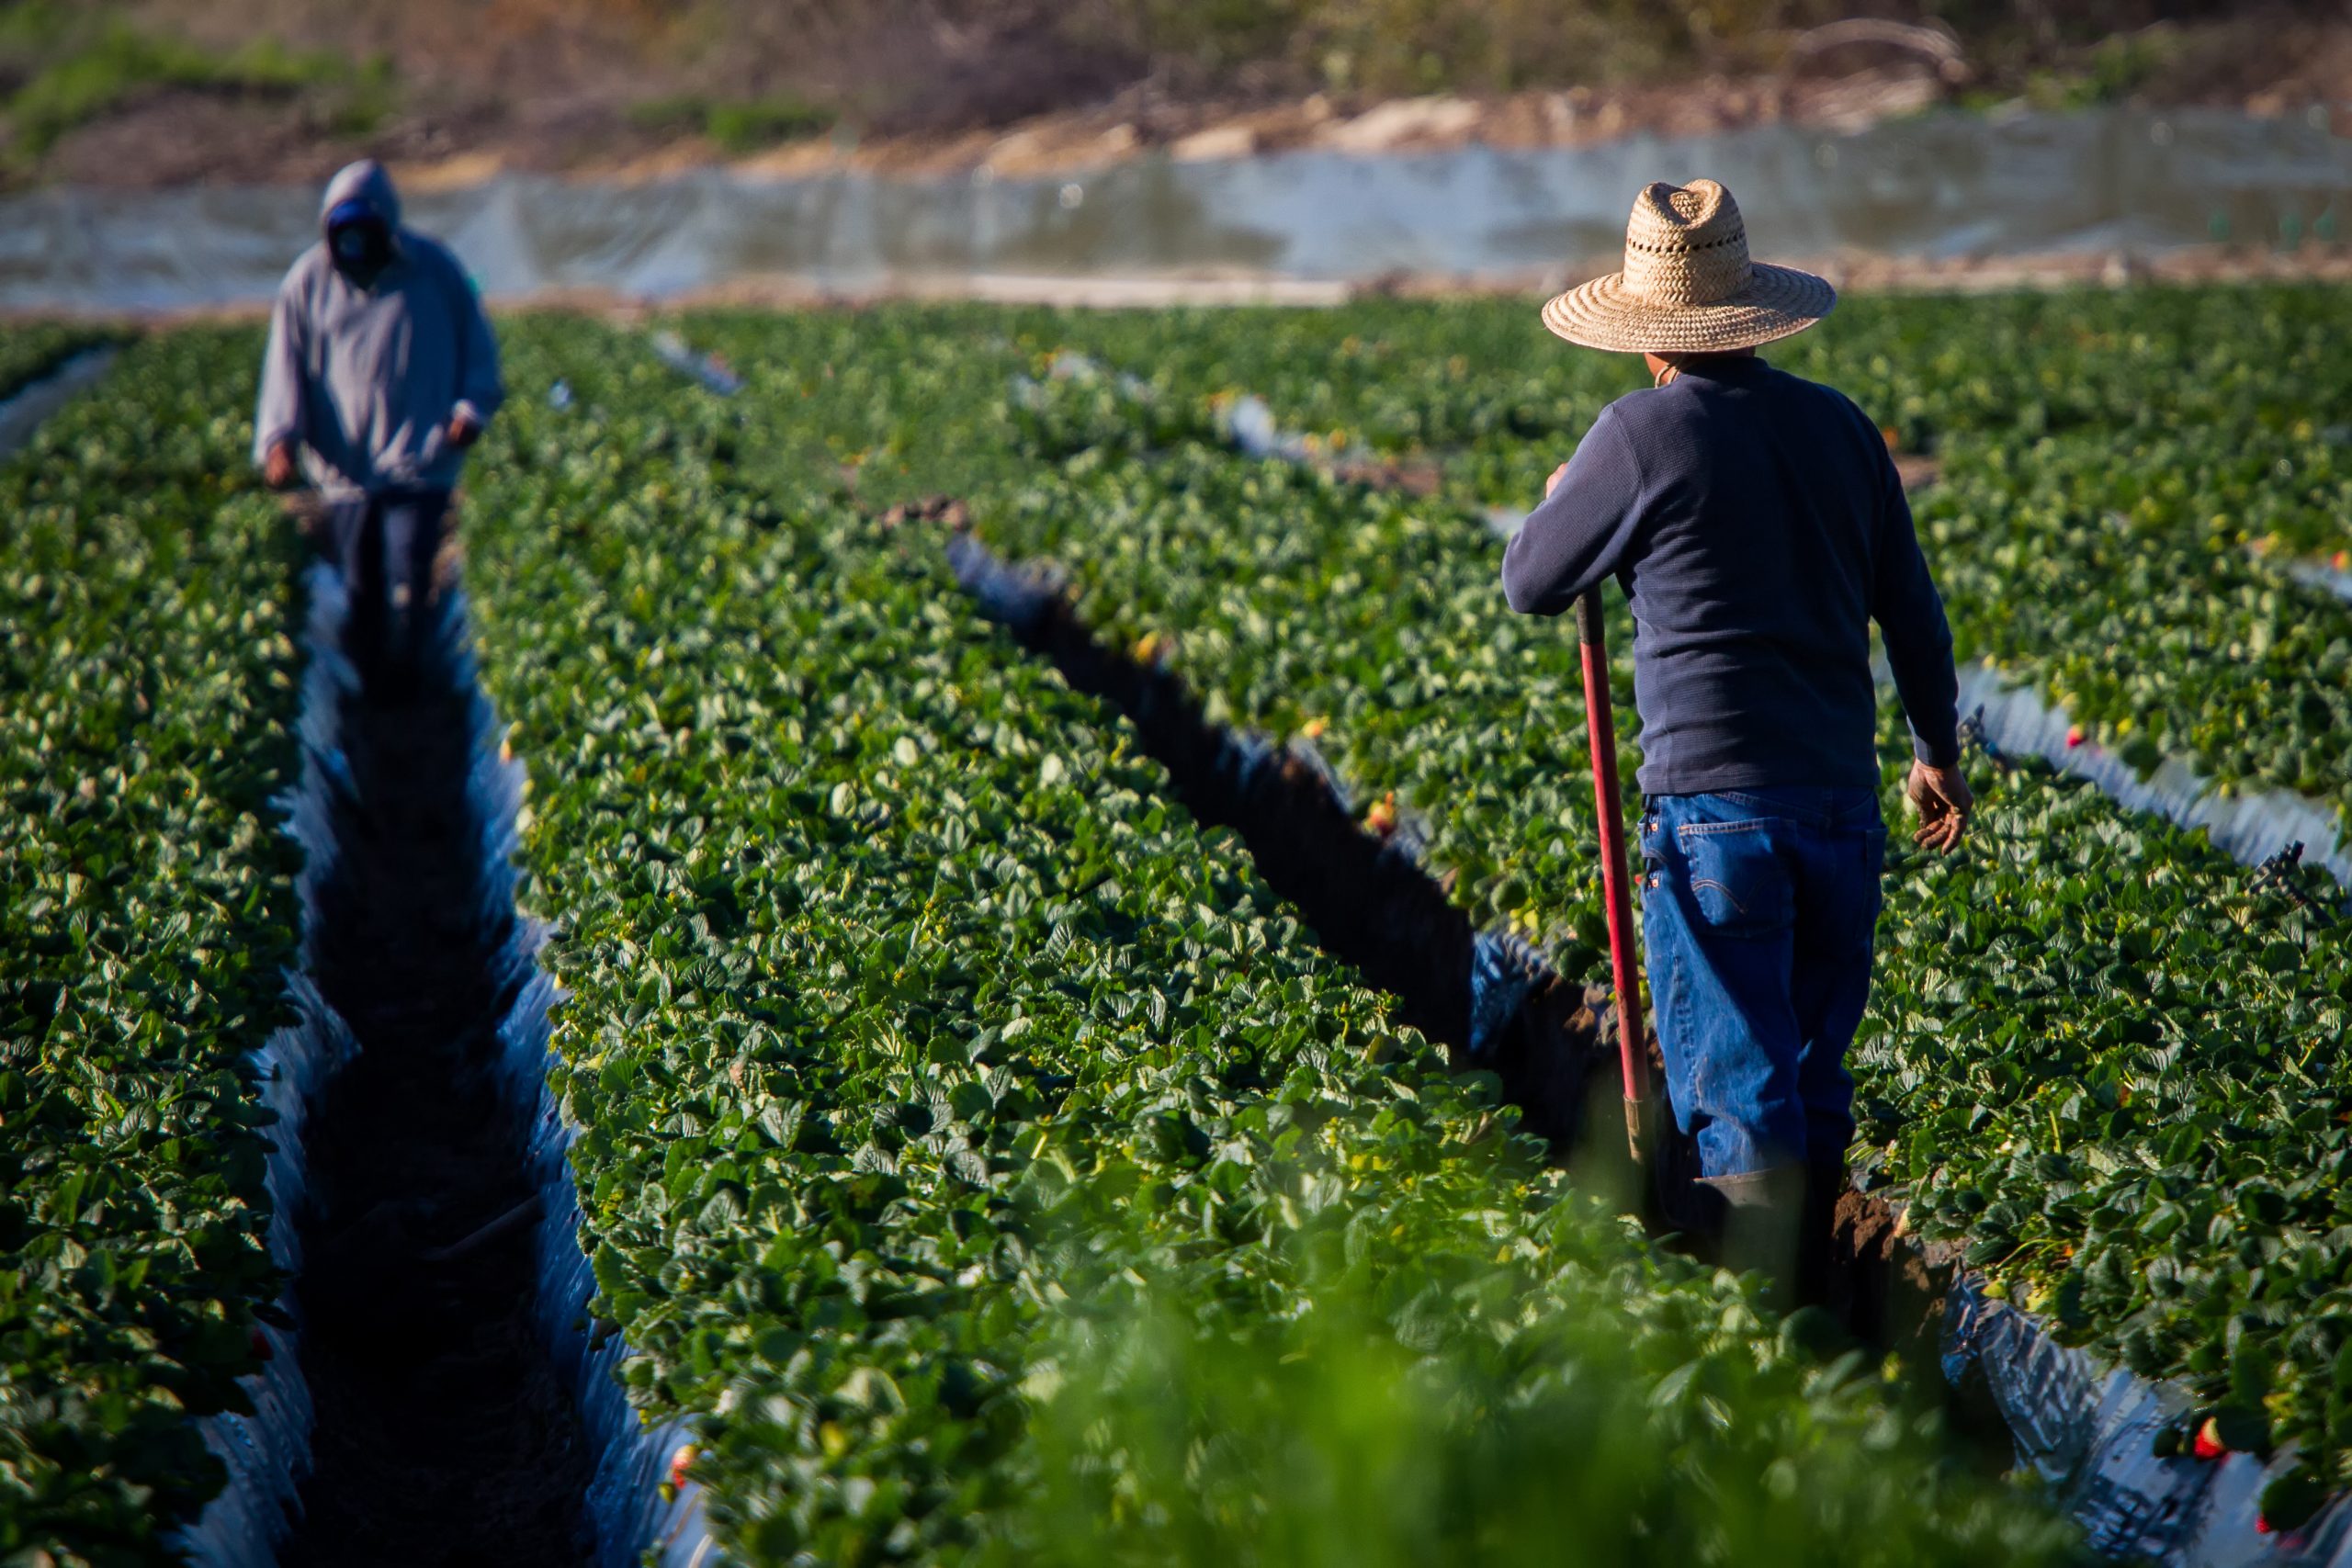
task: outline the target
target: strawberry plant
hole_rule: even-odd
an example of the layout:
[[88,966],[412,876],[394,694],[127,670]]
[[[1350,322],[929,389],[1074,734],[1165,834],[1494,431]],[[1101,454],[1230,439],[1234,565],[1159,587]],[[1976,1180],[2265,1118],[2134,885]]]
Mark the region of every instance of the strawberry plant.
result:
[[[975,619],[904,501],[953,490],[1004,552],[1061,561],[1080,614],[1117,646],[1171,667],[1227,721],[1314,744],[1372,830],[1413,845],[1476,920],[1532,937],[1569,976],[1598,978],[1599,923],[1576,654],[1558,628],[1505,615],[1479,504],[1527,500],[1630,367],[1558,349],[1511,302],[1091,316],[961,306],[685,322],[744,382],[721,399],[601,329],[546,320],[511,329],[516,400],[493,430],[465,516],[486,676],[533,766],[532,902],[562,920],[560,1050],[600,1306],[628,1336],[639,1406],[700,1425],[690,1472],[740,1552],[887,1560],[1068,1554],[1061,1521],[1114,1506],[1110,1555],[1165,1561],[1251,1517],[1267,1533],[1377,1517],[1387,1540],[1468,1514],[1516,1412],[1659,1411],[1639,1445],[1715,1508],[1675,1521],[1854,1558],[2030,1557],[2046,1523],[1935,1474],[1931,1449],[1875,1388],[1812,1366],[1730,1283],[1650,1251],[1546,1171],[1479,1080],[1457,1081],[1264,892],[1233,840],[1193,825],[1121,728]],[[290,861],[265,806],[288,775],[289,539],[241,477],[252,336],[198,332],[147,342],[0,476],[16,524],[0,547],[7,819],[0,1307],[0,1543],[134,1555],[218,1482],[186,1415],[232,1405],[273,1275],[260,1244],[262,1117],[243,1057],[275,1021],[291,935]],[[2352,1294],[2336,1195],[2350,1089],[2335,1059],[2352,991],[2343,933],[2187,836],[2036,768],[1994,775],[1968,856],[1894,860],[1854,1163],[2063,1337],[2198,1392],[2197,1432],[2305,1455],[2264,1511],[2282,1529],[2348,1474],[2343,1335]],[[1859,300],[1774,357],[1853,390],[1903,449],[1941,460],[1919,513],[1963,644],[2067,703],[2087,738],[2345,802],[2344,609],[2290,581],[2288,564],[2342,546],[2344,373],[2324,349],[2342,307],[2326,289],[2242,289],[1976,300]],[[1261,392],[1317,452],[1427,461],[1438,496],[1385,495],[1217,449],[1238,390]],[[1345,1463],[1395,1477],[1396,1511],[1256,1479]],[[1356,1369],[1362,1424],[1321,1398],[1313,1366]],[[1347,1445],[1394,1428],[1427,1434],[1410,1466]],[[1741,1483],[1785,1462],[1805,1478],[1793,1509]],[[1197,1466],[1147,1439],[1169,1429],[1228,1445]],[[1614,1485],[1577,1506],[1657,1511]]]
[[[1986,802],[1968,854],[1950,863],[1894,854],[1876,998],[1857,1050],[1865,1115],[1856,1161],[1861,1179],[1903,1199],[1926,1233],[1962,1239],[2009,1298],[2046,1315],[2055,1332],[2154,1376],[2182,1379],[2217,1407],[2247,1408],[2343,1483],[2347,1440],[2333,1323],[2352,1305],[2352,1254],[2331,1239],[2352,1084],[2333,1047],[2352,1018],[2352,960],[2345,930],[2280,897],[2249,893],[2246,874],[2202,839],[2120,810],[2078,782],[2028,769],[1982,778]],[[1059,561],[1079,614],[1120,647],[1148,645],[1228,720],[1280,736],[1311,734],[1362,801],[1396,800],[1430,864],[1474,915],[1537,935],[1570,977],[1597,980],[1597,886],[1577,649],[1561,629],[1509,617],[1495,585],[1499,542],[1453,510],[1333,484],[1300,468],[1187,448],[1140,464],[1082,455],[979,514],[979,529],[1007,553]],[[1905,750],[1891,728],[1885,754],[1891,821]]]
[[[2341,290],[2323,286],[2226,287],[1954,297],[1848,297],[1826,326],[1770,347],[1775,364],[1840,386],[1877,417],[1899,452],[1935,455],[1962,442],[2202,432],[2222,451],[2250,434],[2340,447],[2351,375],[2328,350],[2344,320]],[[1338,310],[1123,312],[1023,319],[1022,333],[1046,351],[1077,350],[1198,404],[1245,392],[1267,398],[1283,425],[1339,448],[1442,457],[1461,493],[1478,502],[1526,504],[1602,403],[1645,383],[1637,359],[1572,351],[1541,330],[1525,300],[1370,301]],[[2344,541],[2342,519],[2322,511],[2304,519],[2307,548]]]
[[2198,836],[2117,810],[2083,784],[2034,769],[1998,777],[1966,855],[1947,861],[1905,855],[1890,879],[1878,985],[1856,1065],[1864,1089],[1858,1162],[1869,1179],[1896,1185],[1927,1232],[1963,1239],[2015,1303],[2045,1316],[2063,1338],[2091,1345],[2144,1376],[2181,1378],[2216,1408],[2238,1411],[2270,1438],[2296,1441],[2336,1487],[2349,1481],[2341,1319],[2352,1301],[2352,1258],[2336,1241],[2352,1081],[2333,1045],[2352,1021],[2352,931],[2274,893],[2248,895],[2245,872]]
[[[1939,1472],[1932,1445],[1874,1381],[1817,1367],[1758,1314],[1737,1282],[1663,1255],[1568,1189],[1477,1079],[1460,1080],[1354,976],[1321,955],[1227,838],[1193,825],[1125,729],[976,617],[927,537],[829,502],[744,485],[739,457],[755,413],[689,388],[598,334],[548,324],[511,339],[517,398],[492,440],[468,525],[486,678],[533,768],[527,901],[563,925],[550,960],[570,993],[556,1035],[599,1304],[634,1347],[626,1380],[649,1417],[698,1417],[691,1466],[726,1544],[747,1560],[915,1561],[1026,1552],[1042,1540],[1057,1450],[1031,1438],[1037,1413],[1057,1410],[1064,1357],[1091,1331],[1145,1309],[1258,1346],[1345,1291],[1367,1320],[1327,1334],[1438,1366],[1498,1409],[1601,1361],[1621,1362],[1664,1465],[1693,1491],[1688,1545],[1704,1561],[1737,1550],[1726,1521],[1749,1506],[1840,1561],[2042,1560],[2064,1545],[2047,1518]],[[1302,1442],[1329,1441],[1336,1412],[1293,1412]],[[1372,1391],[1401,1424],[1416,1406],[1387,1383]],[[1136,1485],[1184,1484],[1136,1456]],[[537,391],[560,378],[575,394],[559,410]]]
[[2352,474],[2325,445],[2289,435],[2249,435],[2224,446],[2206,433],[2128,436],[2067,434],[2020,447],[1973,444],[1955,453],[1920,508],[1923,536],[1936,553],[1962,658],[1991,660],[2040,685],[2094,737],[2145,769],[2174,754],[2222,784],[2289,789],[2335,803],[2341,817],[2352,792],[2352,604],[2292,581],[2283,558],[2266,558],[2249,547],[2292,533],[2301,518],[2342,516],[2352,499]]
[[[1544,1309],[1537,1324],[1500,1336],[1435,1333],[1421,1320],[1409,1348],[1375,1326],[1384,1292],[1366,1275],[1325,1279],[1295,1314],[1230,1312],[1197,1325],[1146,1303],[1064,1332],[1055,1343],[1057,1393],[1037,1413],[1044,1486],[1020,1511],[1006,1560],[1055,1565],[1278,1562],[1556,1564],[1818,1561],[1818,1523],[1804,1502],[1752,1484],[1805,1417],[1797,1404],[1758,1401],[1735,1363],[1665,1365],[1679,1337],[1645,1331],[1628,1348],[1621,1325],[1690,1310],[1702,1299],[1634,1269],[1516,1280]],[[1675,1427],[1656,1413],[1713,1398],[1754,1424],[1724,1439],[1746,1451],[1736,1482],[1694,1474]],[[1908,1540],[1898,1551],[1917,1561],[1956,1562],[1970,1539],[1998,1553],[2036,1547],[1985,1520],[1943,1540]],[[2015,1510],[2018,1499],[1987,1491],[1965,1506]],[[1564,1229],[1554,1236],[1554,1258],[1579,1255],[1579,1238]],[[1405,1291],[1426,1290],[1415,1258]]]
[[56,414],[0,477],[0,1557],[105,1563],[155,1560],[160,1535],[206,1500],[223,1480],[190,1417],[252,1407],[235,1380],[256,1368],[254,1323],[280,1285],[266,1247],[263,1166],[270,1134],[248,1056],[286,1014],[284,971],[295,958],[297,848],[281,833],[271,798],[292,780],[296,654],[288,637],[293,543],[277,511],[240,479],[256,342],[249,333],[189,332],[137,344],[111,379]]
[[[1987,660],[2073,711],[2093,738],[2144,768],[2176,755],[2221,786],[2294,789],[2352,810],[2352,708],[2345,695],[2352,608],[2292,570],[2351,547],[2352,374],[2328,350],[2345,321],[2340,290],[2294,286],[1931,299],[1850,299],[1827,325],[1770,349],[1775,364],[1840,386],[1871,411],[1899,454],[1939,461],[1941,479],[1916,500],[1939,566],[1961,657]],[[1069,324],[1064,340],[1110,366],[1149,366],[1156,396],[1108,438],[1057,403],[1024,413],[1033,451],[1110,450],[1209,421],[1217,403],[1244,389],[1269,398],[1280,421],[1337,461],[1352,447],[1430,457],[1456,501],[1525,509],[1602,404],[1642,382],[1636,361],[1565,350],[1516,301],[1358,306],[1339,311],[1133,314]]]

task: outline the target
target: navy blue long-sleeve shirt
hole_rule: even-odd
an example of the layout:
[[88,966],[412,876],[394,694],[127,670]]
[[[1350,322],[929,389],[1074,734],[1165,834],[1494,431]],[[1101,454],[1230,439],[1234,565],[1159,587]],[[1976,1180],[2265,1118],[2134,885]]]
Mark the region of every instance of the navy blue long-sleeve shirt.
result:
[[1874,786],[1879,779],[1868,624],[1876,619],[1919,758],[1940,766],[1958,761],[1955,678],[1947,617],[1919,547],[1902,484],[1879,433],[1857,406],[1838,391],[1778,370],[1752,355],[1690,360],[1668,385],[1630,394],[1602,410],[1554,492],[1528,517],[1504,554],[1504,589],[1513,610],[1557,615],[1604,578],[1617,577],[1635,616],[1635,690],[1645,761],[1637,778],[1644,793],[1667,795],[1788,784]]

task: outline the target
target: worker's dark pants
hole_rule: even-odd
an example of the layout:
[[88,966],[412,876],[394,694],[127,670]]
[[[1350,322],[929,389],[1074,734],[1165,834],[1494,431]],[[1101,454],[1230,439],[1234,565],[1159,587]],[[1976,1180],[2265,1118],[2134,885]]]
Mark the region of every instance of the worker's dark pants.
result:
[[440,610],[435,591],[435,566],[449,510],[450,491],[442,488],[391,489],[330,506],[327,544],[350,596],[344,644],[370,696],[401,696],[413,691],[431,649]]
[[1844,1061],[1868,998],[1885,838],[1875,791],[1864,788],[1776,787],[1733,793],[1653,796],[1641,824],[1643,915],[1656,1022],[1677,1122],[1695,1139],[1704,1177],[1736,1177],[1798,1164],[1839,1162],[1853,1136],[1852,1084]]

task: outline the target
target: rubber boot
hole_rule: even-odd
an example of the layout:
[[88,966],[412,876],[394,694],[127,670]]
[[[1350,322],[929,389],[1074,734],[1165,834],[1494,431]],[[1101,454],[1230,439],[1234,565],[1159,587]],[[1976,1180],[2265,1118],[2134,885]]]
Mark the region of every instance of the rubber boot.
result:
[[1796,1295],[1800,1304],[1823,1307],[1863,1335],[1869,1333],[1865,1325],[1852,1320],[1861,1304],[1856,1288],[1858,1269],[1840,1266],[1836,1242],[1837,1208],[1850,1184],[1843,1153],[1833,1156],[1809,1158],[1804,1168],[1805,1186],[1797,1242]]
[[1797,1306],[1799,1241],[1804,1209],[1806,1172],[1803,1166],[1791,1165],[1735,1176],[1701,1178],[1702,1184],[1721,1195],[1724,1205],[1723,1238],[1719,1258],[1720,1265],[1739,1273],[1757,1272],[1764,1278],[1762,1299],[1768,1307],[1785,1314]]

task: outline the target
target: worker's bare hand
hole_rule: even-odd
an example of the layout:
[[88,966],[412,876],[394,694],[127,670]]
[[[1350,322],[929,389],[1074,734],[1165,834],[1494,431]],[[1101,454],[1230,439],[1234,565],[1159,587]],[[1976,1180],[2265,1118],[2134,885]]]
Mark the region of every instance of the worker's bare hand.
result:
[[1973,795],[1958,767],[1940,768],[1915,760],[1906,785],[1905,794],[1921,821],[1913,836],[1916,843],[1939,853],[1948,853],[1960,844],[1974,804]]
[[1545,495],[1547,499],[1557,488],[1567,474],[1569,465],[1564,462],[1555,468],[1547,479],[1545,487]]
[[447,441],[452,446],[461,449],[469,447],[478,440],[482,432],[482,425],[469,414],[459,412],[449,420],[447,429]]
[[298,472],[294,450],[289,443],[280,442],[271,446],[264,456],[263,473],[265,483],[273,490],[287,490],[296,483]]

